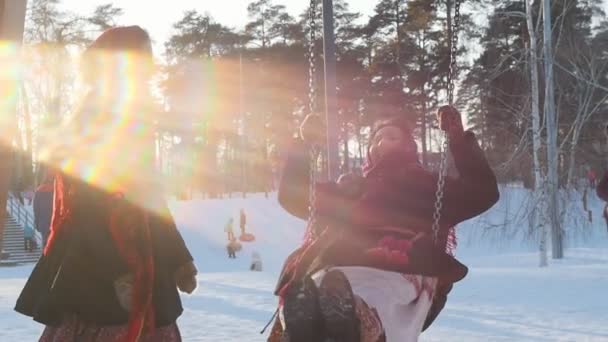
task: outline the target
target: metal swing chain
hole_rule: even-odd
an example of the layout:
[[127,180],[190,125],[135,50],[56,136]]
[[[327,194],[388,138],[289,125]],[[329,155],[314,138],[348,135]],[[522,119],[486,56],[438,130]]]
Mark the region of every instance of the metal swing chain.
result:
[[310,30],[308,51],[309,73],[308,95],[309,105],[309,113],[316,113],[316,60],[315,56],[316,26],[316,0],[310,0],[309,19],[309,30]]
[[[315,57],[316,25],[316,0],[310,0],[309,17],[309,27],[310,31],[308,51],[309,73],[309,90],[308,94],[309,108],[309,113],[312,114],[316,113],[316,61]],[[316,201],[316,192],[315,188],[316,178],[316,164],[318,157],[318,149],[316,145],[312,145],[310,150],[309,181],[309,218],[308,222],[309,230],[307,239],[314,239],[317,233],[316,228],[316,209],[314,204]]]
[[[437,243],[440,228],[441,214],[443,203],[444,191],[448,168],[447,164],[449,152],[449,138],[445,132],[442,147],[442,151],[440,155],[440,159],[436,192],[436,199],[434,207],[432,231],[434,243]],[[448,74],[448,82],[447,86],[448,104],[452,107],[454,100],[454,82],[457,66],[456,61],[458,45],[458,32],[460,24],[460,10],[461,0],[454,0],[454,13],[453,22],[451,30],[451,36],[449,38],[451,43],[450,56],[450,62]]]
[[457,66],[456,60],[458,48],[458,40],[459,36],[458,33],[460,25],[460,10],[461,0],[454,0],[454,14],[452,26],[451,31],[451,37],[449,37],[451,43],[450,56],[450,62],[448,74],[448,82],[447,86],[448,98],[448,104],[452,107],[454,100],[454,90],[455,82],[454,80],[456,76]]

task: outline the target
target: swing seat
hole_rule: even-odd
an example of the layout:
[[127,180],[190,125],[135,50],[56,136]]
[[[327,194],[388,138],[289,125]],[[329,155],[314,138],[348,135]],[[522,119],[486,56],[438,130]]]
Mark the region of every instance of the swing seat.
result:
[[239,236],[239,240],[243,242],[251,242],[255,240],[255,236],[253,234],[249,233],[244,233]]

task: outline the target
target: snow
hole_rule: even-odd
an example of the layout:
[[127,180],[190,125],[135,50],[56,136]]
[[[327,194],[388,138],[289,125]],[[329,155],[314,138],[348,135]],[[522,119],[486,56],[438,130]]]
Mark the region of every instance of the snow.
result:
[[[421,337],[421,341],[608,341],[608,296],[604,293],[608,287],[608,233],[601,217],[601,203],[591,195],[588,204],[594,213],[593,224],[588,224],[581,214],[572,214],[565,218],[568,223],[565,227],[568,237],[565,259],[558,261],[551,260],[548,268],[538,268],[539,259],[534,242],[526,242],[527,222],[524,217],[527,198],[525,190],[511,186],[502,189],[501,202],[487,214],[463,224],[458,228],[458,257],[471,268],[469,275],[454,287],[446,307],[434,325]],[[171,201],[169,206],[201,272],[198,278],[199,286],[194,294],[181,296],[186,310],[178,322],[185,341],[265,341],[267,336],[258,334],[276,309],[276,298],[271,294],[283,260],[298,244],[303,234],[304,222],[290,216],[279,207],[272,193],[268,200],[262,195],[251,195],[245,199],[239,198],[211,200]],[[21,266],[0,269],[0,340],[34,341],[41,334],[42,326],[12,311],[15,300],[33,266]],[[256,242],[246,244],[236,259],[227,259],[224,226],[230,215],[235,219],[235,231],[238,232],[238,211],[244,207],[250,223],[248,231],[256,235]],[[249,268],[253,251],[260,253],[264,266],[263,272],[250,272]],[[573,209],[581,201],[568,202]]]

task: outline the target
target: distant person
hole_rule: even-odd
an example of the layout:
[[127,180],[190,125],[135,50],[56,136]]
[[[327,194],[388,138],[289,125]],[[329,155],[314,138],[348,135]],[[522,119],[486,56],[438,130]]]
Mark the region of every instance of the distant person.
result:
[[237,243],[235,239],[233,238],[227,245],[227,247],[228,257],[231,258],[235,259],[236,257]]
[[250,268],[251,271],[254,271],[261,272],[263,267],[262,266],[262,262],[260,254],[256,251],[255,250],[252,254],[252,260]]
[[[607,169],[603,177],[600,181],[596,188],[596,191],[599,198],[606,202],[603,212],[603,216],[606,222],[607,228],[608,231],[608,171]],[[604,128],[604,132],[608,141],[608,124]]]
[[224,230],[227,234],[227,237],[229,241],[233,241],[235,239],[234,230],[234,222],[233,218],[230,218],[226,224]]
[[603,212],[603,216],[606,222],[607,229],[608,231],[608,169],[599,183],[596,188],[597,195],[604,201],[607,203],[604,207]]
[[226,245],[226,249],[228,250],[228,258],[235,259],[236,259],[236,252],[238,252],[241,248],[241,246],[238,241],[234,238],[228,242],[228,245]]
[[240,226],[241,234],[244,235],[245,233],[247,220],[246,215],[244,209],[240,209]]
[[53,185],[53,176],[49,171],[43,181],[43,182],[36,190],[33,201],[34,221],[34,226],[37,231],[41,233],[42,237],[42,247],[45,247],[50,233],[50,229],[53,207],[53,196],[54,192]]
[[33,251],[36,247],[35,241],[34,236],[35,238],[34,230],[31,226],[27,225],[24,228],[24,250],[26,251],[33,252]]

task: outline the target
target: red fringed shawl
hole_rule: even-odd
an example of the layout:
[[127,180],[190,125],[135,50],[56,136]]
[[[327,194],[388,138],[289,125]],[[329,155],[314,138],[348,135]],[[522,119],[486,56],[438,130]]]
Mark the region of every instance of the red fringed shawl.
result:
[[[155,272],[149,223],[149,216],[146,211],[127,201],[122,193],[116,193],[112,196],[107,197],[110,202],[110,224],[108,228],[114,243],[133,276],[133,287],[128,326],[128,334],[123,342],[136,342],[143,333],[155,329],[155,317],[152,296]],[[53,213],[49,239],[43,254],[47,255],[52,250],[58,235],[69,234],[70,230],[79,228],[69,224],[73,210],[74,186],[67,182],[63,175],[56,175],[54,185]]]

